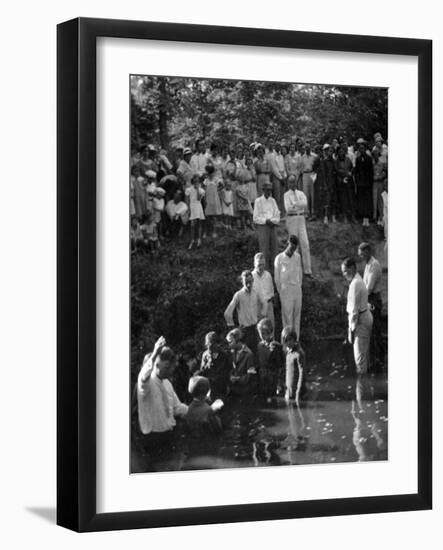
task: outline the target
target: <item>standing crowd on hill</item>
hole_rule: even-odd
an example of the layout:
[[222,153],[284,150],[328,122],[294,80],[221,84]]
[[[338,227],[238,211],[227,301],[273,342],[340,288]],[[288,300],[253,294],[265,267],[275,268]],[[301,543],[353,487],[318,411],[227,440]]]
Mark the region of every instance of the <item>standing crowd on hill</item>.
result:
[[[164,240],[178,238],[185,234],[189,237],[188,248],[200,247],[205,238],[216,239],[221,230],[247,230],[255,227],[261,244],[260,249],[271,255],[271,264],[275,243],[268,227],[285,219],[289,228],[296,228],[305,260],[307,260],[306,241],[298,216],[307,221],[319,220],[326,225],[340,221],[369,225],[371,221],[387,229],[388,148],[380,133],[375,133],[371,142],[359,137],[355,144],[350,144],[342,137],[320,145],[311,143],[299,137],[292,141],[268,139],[265,145],[256,141],[248,145],[240,142],[233,146],[208,145],[204,140],[196,140],[194,149],[177,146],[170,155],[152,145],[144,146],[131,157],[131,242],[133,251],[142,250],[156,251]],[[272,208],[262,197],[273,199]]]

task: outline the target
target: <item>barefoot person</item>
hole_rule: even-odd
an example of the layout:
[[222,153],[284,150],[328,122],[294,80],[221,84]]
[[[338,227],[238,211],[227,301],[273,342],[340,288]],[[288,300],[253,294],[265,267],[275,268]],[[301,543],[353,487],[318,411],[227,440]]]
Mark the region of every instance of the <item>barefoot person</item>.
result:
[[364,374],[368,372],[369,360],[369,348],[373,322],[372,315],[368,307],[368,293],[365,285],[361,277],[357,272],[356,263],[353,258],[348,257],[343,262],[341,267],[342,273],[349,285],[346,310],[348,314],[348,342],[353,345],[354,357],[356,368],[358,374]]

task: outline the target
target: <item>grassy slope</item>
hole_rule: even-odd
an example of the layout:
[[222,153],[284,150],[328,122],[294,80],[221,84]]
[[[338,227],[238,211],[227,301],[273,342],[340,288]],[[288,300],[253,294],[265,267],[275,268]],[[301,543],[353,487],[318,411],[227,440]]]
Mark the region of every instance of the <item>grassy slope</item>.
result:
[[[133,257],[131,291],[132,306],[131,367],[133,378],[138,370],[143,356],[153,345],[161,333],[177,351],[199,352],[202,348],[204,334],[212,329],[224,334],[226,330],[222,312],[239,286],[238,277],[241,271],[252,266],[253,256],[257,250],[257,243],[253,232],[223,235],[215,242],[209,238],[201,249],[188,251],[183,243],[173,243],[165,245],[156,259],[140,253]],[[340,262],[345,256],[356,253],[357,246],[364,239],[375,245],[377,258],[384,259],[382,233],[378,227],[363,228],[357,225],[343,224],[332,224],[325,228],[321,222],[309,222],[308,227],[315,280],[305,280],[303,290],[302,330],[301,339],[305,345],[312,345],[315,341],[345,333],[345,289],[340,272]],[[278,231],[281,250],[287,235],[282,223]],[[386,304],[387,276],[385,272],[383,295]]]

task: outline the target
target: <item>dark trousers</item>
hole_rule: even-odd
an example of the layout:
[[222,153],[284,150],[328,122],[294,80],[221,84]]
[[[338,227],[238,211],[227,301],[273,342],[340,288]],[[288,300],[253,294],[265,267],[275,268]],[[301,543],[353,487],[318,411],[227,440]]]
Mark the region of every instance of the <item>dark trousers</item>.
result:
[[354,197],[353,186],[353,182],[351,181],[346,183],[344,180],[339,181],[337,187],[337,213],[346,216],[349,220],[355,217]]
[[250,326],[241,328],[243,336],[243,341],[256,356],[257,351],[258,339],[258,335],[256,325],[252,325]]
[[371,370],[375,371],[379,370],[379,366],[380,362],[383,358],[383,348],[381,328],[382,301],[380,293],[371,293],[368,297],[368,302],[370,305],[373,318],[373,325],[370,346],[370,358]]
[[266,269],[272,273],[273,273],[274,263],[275,256],[277,255],[278,243],[277,244],[276,226],[270,226],[265,224],[263,225],[257,225],[257,233],[259,244],[259,251],[265,255]]

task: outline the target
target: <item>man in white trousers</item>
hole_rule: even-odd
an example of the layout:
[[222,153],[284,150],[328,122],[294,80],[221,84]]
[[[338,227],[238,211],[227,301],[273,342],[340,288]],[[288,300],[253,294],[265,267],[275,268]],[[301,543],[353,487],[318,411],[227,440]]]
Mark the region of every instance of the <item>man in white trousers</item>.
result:
[[292,327],[296,332],[299,339],[300,337],[300,322],[302,303],[302,288],[303,272],[301,264],[301,259],[297,249],[299,243],[296,235],[289,235],[288,244],[285,250],[276,256],[274,264],[274,280],[280,297],[283,327]]
[[289,236],[294,235],[298,238],[300,247],[304,274],[308,276],[312,276],[310,252],[309,242],[306,227],[305,215],[307,211],[307,199],[304,192],[296,189],[296,177],[292,175],[288,179],[288,185],[289,189],[284,195],[284,203],[286,214],[286,226]]

